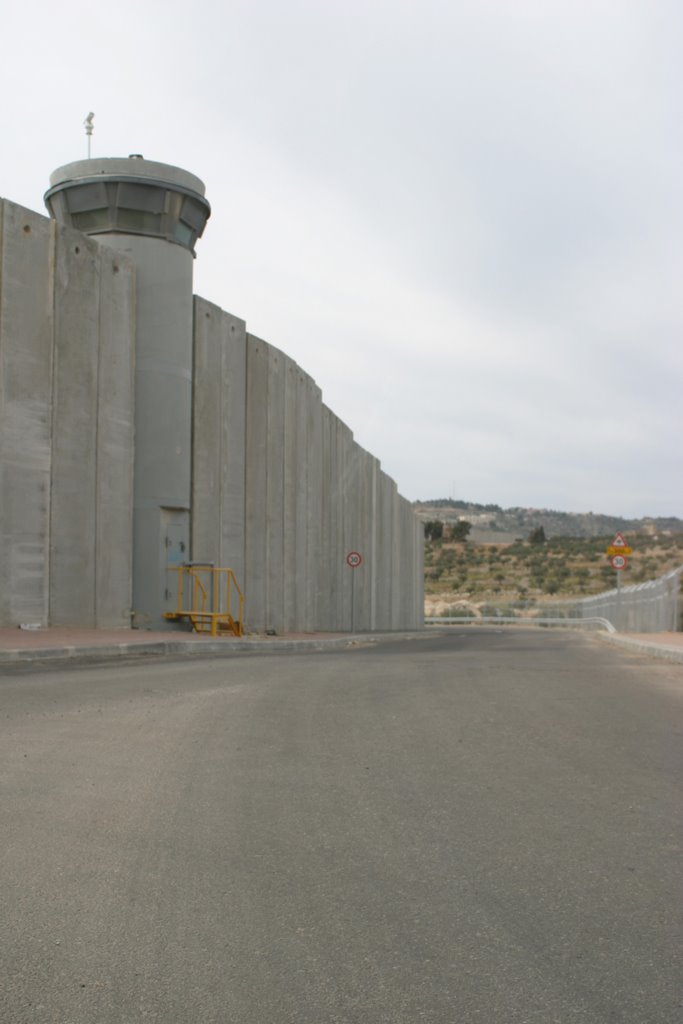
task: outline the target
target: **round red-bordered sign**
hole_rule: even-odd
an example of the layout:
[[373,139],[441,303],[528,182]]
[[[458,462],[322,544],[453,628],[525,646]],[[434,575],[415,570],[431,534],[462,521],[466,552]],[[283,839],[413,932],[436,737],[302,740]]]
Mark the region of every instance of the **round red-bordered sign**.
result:
[[352,568],[358,568],[362,563],[362,557],[360,553],[356,551],[352,551],[347,554],[346,559],[347,564]]
[[622,570],[626,568],[628,564],[627,558],[622,555],[614,555],[611,559],[611,563],[612,567],[616,570]]

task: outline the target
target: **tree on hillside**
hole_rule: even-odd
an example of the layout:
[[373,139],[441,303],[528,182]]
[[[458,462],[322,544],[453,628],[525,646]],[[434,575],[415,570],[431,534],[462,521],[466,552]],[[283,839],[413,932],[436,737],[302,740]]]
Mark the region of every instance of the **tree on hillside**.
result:
[[538,526],[531,531],[528,538],[529,544],[545,544],[547,540],[543,526]]
[[451,526],[450,537],[452,541],[465,541],[470,533],[472,527],[471,523],[465,520],[460,520]]
[[433,541],[441,539],[443,535],[443,523],[439,520],[432,520],[424,522],[424,531],[426,539]]

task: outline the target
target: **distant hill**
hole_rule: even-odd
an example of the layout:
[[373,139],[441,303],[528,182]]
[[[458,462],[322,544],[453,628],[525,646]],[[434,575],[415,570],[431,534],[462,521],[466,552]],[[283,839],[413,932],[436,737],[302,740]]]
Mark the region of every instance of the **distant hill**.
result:
[[485,504],[444,498],[413,502],[417,515],[425,521],[437,519],[449,524],[463,518],[472,524],[471,540],[477,543],[509,543],[517,539],[526,539],[533,528],[542,526],[547,537],[571,537],[582,538],[605,537],[616,532],[645,534],[653,536],[674,534],[683,532],[683,520],[676,517],[648,517],[633,519],[594,513],[573,513],[553,510],[515,507],[504,509],[495,504]]

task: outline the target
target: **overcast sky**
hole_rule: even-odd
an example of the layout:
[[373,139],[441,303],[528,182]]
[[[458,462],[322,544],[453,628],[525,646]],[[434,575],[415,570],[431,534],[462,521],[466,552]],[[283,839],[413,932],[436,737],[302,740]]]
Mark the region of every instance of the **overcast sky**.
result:
[[133,154],[182,166],[204,179],[213,211],[195,261],[195,291],[245,320],[249,330],[284,350],[318,381],[324,399],[411,499],[449,496],[486,503],[629,515],[683,515],[683,355],[683,4],[678,0],[390,0],[303,0],[85,3],[12,3],[3,11],[0,195],[39,211],[51,169],[87,154],[82,119],[94,110],[93,157]]

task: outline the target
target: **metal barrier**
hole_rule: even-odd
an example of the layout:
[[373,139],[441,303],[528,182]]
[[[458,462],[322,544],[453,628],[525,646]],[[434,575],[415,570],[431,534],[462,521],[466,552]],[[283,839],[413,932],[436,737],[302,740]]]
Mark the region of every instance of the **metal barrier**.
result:
[[553,617],[515,616],[441,616],[425,617],[425,625],[458,625],[462,624],[493,625],[501,624],[523,626],[553,626],[580,629],[585,628],[603,629],[609,632],[617,632],[609,620],[601,617]]
[[597,616],[608,619],[619,632],[657,632],[678,631],[680,627],[679,616],[679,597],[683,565],[656,579],[642,583],[618,588],[576,601],[573,606],[573,613],[582,619]]
[[178,574],[177,593],[177,606],[175,611],[166,613],[164,617],[170,620],[189,619],[195,632],[208,633],[215,637],[219,632],[229,632],[238,637],[244,634],[243,607],[243,595],[232,569],[205,563],[185,563],[184,565],[169,567],[168,571],[174,571]]

